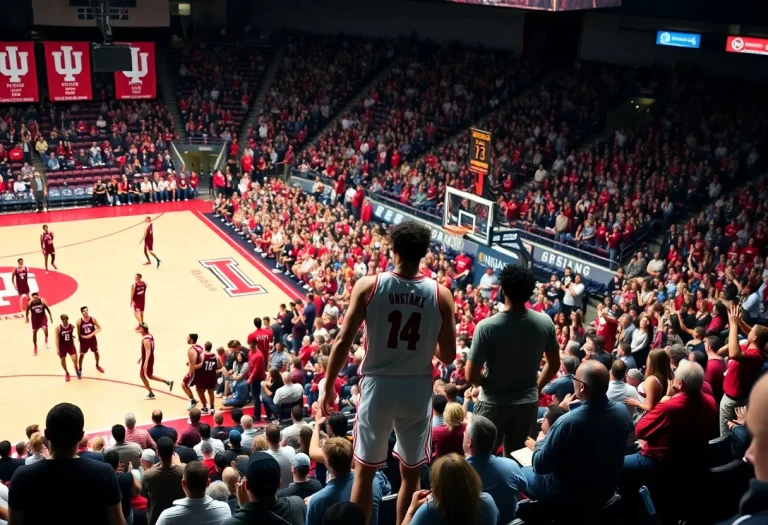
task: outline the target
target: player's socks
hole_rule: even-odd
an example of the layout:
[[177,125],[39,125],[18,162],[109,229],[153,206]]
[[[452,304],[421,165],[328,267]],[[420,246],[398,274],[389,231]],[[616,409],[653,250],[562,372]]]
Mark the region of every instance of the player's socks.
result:
[[169,391],[172,391],[174,383],[175,382],[171,380],[167,380],[166,383],[169,388]]
[[190,403],[188,407],[187,406],[187,411],[191,411],[198,403],[198,402],[196,399],[192,398],[191,400],[190,398]]

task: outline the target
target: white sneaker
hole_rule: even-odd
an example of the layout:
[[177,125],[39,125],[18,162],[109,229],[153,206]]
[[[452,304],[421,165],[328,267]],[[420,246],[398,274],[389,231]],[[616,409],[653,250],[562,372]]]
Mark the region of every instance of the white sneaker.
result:
[[49,211],[48,210],[47,207],[44,207],[43,210],[45,212]]
[[50,343],[46,341],[45,344],[46,349],[51,349],[51,347]]

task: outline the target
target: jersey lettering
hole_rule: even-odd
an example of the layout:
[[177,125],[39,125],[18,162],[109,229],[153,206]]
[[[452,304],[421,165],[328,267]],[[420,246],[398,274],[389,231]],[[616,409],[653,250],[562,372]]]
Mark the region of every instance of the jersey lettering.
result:
[[253,282],[239,267],[238,263],[232,258],[225,259],[203,260],[199,263],[210,271],[223,283],[225,292],[231,297],[236,297],[268,293],[263,287]]

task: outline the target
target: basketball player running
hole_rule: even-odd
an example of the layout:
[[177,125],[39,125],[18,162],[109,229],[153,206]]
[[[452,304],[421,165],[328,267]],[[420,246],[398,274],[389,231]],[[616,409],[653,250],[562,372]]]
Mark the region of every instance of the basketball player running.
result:
[[135,281],[131,287],[131,297],[130,304],[138,323],[138,324],[135,330],[139,333],[141,324],[144,322],[144,317],[145,301],[147,285],[142,279],[142,275],[138,273],[135,276]]
[[89,316],[88,306],[81,307],[81,317],[77,322],[77,329],[79,340],[80,349],[79,358],[79,371],[82,372],[84,358],[88,351],[92,352],[95,358],[96,364],[96,368],[100,373],[104,373],[104,369],[100,365],[100,356],[96,336],[101,330],[101,326],[95,318]]
[[[195,386],[199,397],[202,402],[203,406],[201,410],[201,414],[214,414],[215,410],[214,399],[214,390],[217,384],[217,372],[223,366],[217,354],[212,351],[212,342],[206,342],[204,346],[204,350],[201,361],[196,365],[195,380]],[[210,411],[208,408],[208,404],[206,400],[206,391],[210,402]]]
[[420,274],[418,265],[427,252],[431,237],[430,229],[409,220],[390,228],[389,235],[395,267],[394,271],[361,278],[354,286],[347,313],[331,353],[326,374],[326,387],[322,407],[325,414],[330,414],[336,395],[333,385],[341,369],[347,361],[351,344],[363,322],[366,326],[366,352],[360,367],[360,401],[354,431],[355,474],[351,500],[362,508],[370,521],[373,504],[372,485],[376,471],[387,460],[387,437],[394,428],[397,440],[393,454],[399,459],[402,482],[397,501],[397,523],[402,523],[413,496],[420,486],[420,467],[431,459],[432,376],[434,355],[445,364],[453,363],[456,355],[456,337],[453,296],[449,290],[435,281]]
[[153,226],[151,218],[148,215],[145,219],[145,223],[147,224],[144,234],[140,243],[143,242],[144,244],[144,254],[147,260],[143,265],[151,265],[150,255],[156,259],[157,268],[159,268],[161,261],[153,251]]
[[30,290],[29,285],[29,269],[25,266],[22,258],[19,258],[17,262],[17,266],[14,270],[11,276],[12,283],[19,297],[19,308],[21,311],[25,311],[24,300],[25,298],[29,299]]
[[81,379],[82,375],[81,369],[78,367],[77,356],[74,341],[74,325],[69,323],[68,315],[64,314],[60,316],[62,323],[55,328],[56,342],[56,347],[57,353],[60,359],[61,365],[65,372],[65,381],[70,382],[70,375],[67,366],[66,357],[70,356],[78,378]]
[[187,409],[189,411],[196,406],[198,402],[194,397],[191,387],[196,385],[196,371],[200,362],[202,362],[203,348],[197,344],[198,334],[188,334],[187,342],[190,346],[187,351],[188,357],[188,371],[183,379],[182,388],[189,398],[190,403]]
[[139,331],[142,337],[141,346],[141,356],[137,363],[141,365],[140,372],[140,377],[148,393],[144,400],[154,400],[156,397],[149,383],[150,380],[161,382],[165,384],[169,387],[169,391],[172,391],[173,385],[173,381],[169,381],[158,377],[153,374],[155,344],[153,336],[149,334],[147,323],[141,323],[139,327]]
[[37,333],[39,329],[43,330],[45,338],[45,345],[47,349],[51,349],[48,340],[48,318],[50,318],[50,322],[53,323],[52,315],[49,307],[44,299],[40,297],[38,293],[36,292],[31,294],[31,299],[27,305],[26,314],[26,323],[30,323],[30,312],[32,321],[32,337],[34,348],[34,355],[37,356]]
[[54,243],[53,245],[54,236],[52,232],[50,232],[47,225],[43,225],[43,232],[41,235],[41,247],[44,259],[46,274],[48,274],[48,258],[51,257],[51,265],[55,271],[57,267],[55,264],[55,256],[56,258]]

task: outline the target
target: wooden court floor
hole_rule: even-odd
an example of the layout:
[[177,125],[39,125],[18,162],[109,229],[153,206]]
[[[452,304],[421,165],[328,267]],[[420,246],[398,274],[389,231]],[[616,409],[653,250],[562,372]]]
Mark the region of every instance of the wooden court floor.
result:
[[[193,205],[183,212],[157,205],[151,208],[142,206],[131,211],[112,209],[83,210],[31,216],[0,217],[0,405],[3,409],[0,425],[2,439],[22,439],[25,427],[33,422],[44,426],[46,412],[56,403],[67,401],[77,404],[84,410],[87,432],[105,429],[122,422],[123,413],[135,412],[139,423],[149,423],[152,409],[161,408],[166,418],[186,416],[187,399],[179,385],[186,371],[187,333],[199,333],[199,343],[212,342],[215,348],[237,338],[244,344],[255,316],[274,316],[280,305],[294,296],[262,263],[218,231]],[[104,330],[97,336],[104,375],[96,371],[93,355],[85,358],[82,381],[77,379],[69,362],[71,381],[67,383],[56,352],[53,331],[65,312],[73,323],[80,315],[80,306],[87,306]],[[145,391],[139,378],[140,337],[134,330],[137,324],[130,306],[130,289],[136,273],[141,273],[147,285],[145,320],[156,342],[155,375],[175,381],[173,392],[160,383],[152,383],[158,399],[144,402]],[[55,322],[49,324],[51,350],[44,349],[42,330],[38,334],[38,356],[33,356],[31,329],[19,313],[19,302],[10,281],[10,273],[21,256],[33,275],[30,287],[48,301]],[[45,273],[39,242],[43,222],[55,235],[58,272]],[[155,251],[162,260],[161,267],[143,266],[143,218],[148,215],[154,219]],[[8,222],[31,222],[7,227]]]

